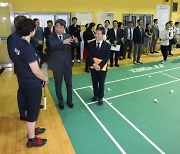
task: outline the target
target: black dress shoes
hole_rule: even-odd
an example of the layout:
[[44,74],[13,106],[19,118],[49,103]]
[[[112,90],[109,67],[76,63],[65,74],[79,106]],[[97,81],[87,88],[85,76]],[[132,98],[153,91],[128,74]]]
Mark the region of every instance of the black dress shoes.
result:
[[73,106],[75,105],[71,102],[72,103],[67,102],[68,106],[71,108],[75,107]]
[[115,64],[116,67],[119,67],[119,64]]
[[103,105],[103,100],[101,99],[99,100],[98,101],[98,105]]
[[63,103],[59,103],[59,107],[61,110],[64,109],[64,104]]

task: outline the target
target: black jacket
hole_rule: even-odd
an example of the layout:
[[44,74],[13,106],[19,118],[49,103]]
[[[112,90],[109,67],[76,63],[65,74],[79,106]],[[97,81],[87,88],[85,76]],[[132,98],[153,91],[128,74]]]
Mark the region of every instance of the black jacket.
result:
[[134,45],[135,44],[143,44],[144,42],[144,37],[145,33],[144,35],[144,30],[141,26],[142,30],[142,35],[138,26],[134,29],[133,34]]
[[80,36],[81,29],[80,25],[76,25],[76,28],[74,25],[70,25],[72,26],[69,26],[69,32],[68,33],[72,36],[77,37],[79,42],[83,41],[82,40]]
[[105,41],[103,41],[100,49],[98,50],[96,47],[96,40],[93,41],[89,43],[88,52],[88,57],[90,64],[91,67],[94,63],[93,57],[94,58],[102,59],[101,63],[99,65],[101,69],[104,67],[104,66],[108,61],[110,57],[111,52],[110,51],[111,45]]
[[117,41],[117,44],[120,45],[121,45],[121,43],[122,35],[123,35],[120,29],[117,29],[117,38],[115,35],[114,28],[111,28],[108,32],[108,37],[110,41],[111,44],[114,44],[114,41]]

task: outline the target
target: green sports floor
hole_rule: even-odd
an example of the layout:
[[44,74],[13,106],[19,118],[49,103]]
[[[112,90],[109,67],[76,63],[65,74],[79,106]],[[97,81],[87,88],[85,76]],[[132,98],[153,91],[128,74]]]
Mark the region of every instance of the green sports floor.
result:
[[[160,153],[175,154],[180,154],[180,58],[177,57],[168,61],[163,65],[157,62],[110,69],[107,74],[105,89],[104,105],[98,106],[96,102],[90,102],[93,94],[90,74],[73,75],[73,100],[75,107],[71,110],[66,104],[64,110],[59,110],[56,97],[54,83],[54,79],[50,77],[49,89],[60,116],[61,116],[65,127],[77,154],[118,154],[122,153],[133,154],[156,154]],[[63,85],[64,95],[66,99],[65,85]],[[157,98],[157,102],[153,101]]]

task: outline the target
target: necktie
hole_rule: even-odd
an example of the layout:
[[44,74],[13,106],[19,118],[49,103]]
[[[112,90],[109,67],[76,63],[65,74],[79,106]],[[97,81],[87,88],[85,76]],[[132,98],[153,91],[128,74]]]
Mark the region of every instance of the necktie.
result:
[[59,38],[61,42],[62,40],[62,36],[60,34]]
[[97,46],[98,51],[100,48],[100,43],[98,41]]
[[132,40],[132,29],[130,27],[130,40]]

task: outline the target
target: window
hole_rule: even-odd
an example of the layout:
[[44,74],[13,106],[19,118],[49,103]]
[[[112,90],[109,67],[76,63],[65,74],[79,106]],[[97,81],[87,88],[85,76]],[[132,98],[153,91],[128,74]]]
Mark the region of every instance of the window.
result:
[[48,20],[52,20],[54,24],[55,22],[55,20],[58,19],[63,19],[67,22],[66,23],[67,28],[71,23],[71,13],[45,13],[41,12],[43,13],[35,12],[30,13],[26,12],[15,12],[14,15],[15,17],[19,15],[23,15],[27,17],[32,19],[37,18],[40,20],[40,27],[44,27],[43,28],[47,27],[47,22]]

